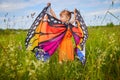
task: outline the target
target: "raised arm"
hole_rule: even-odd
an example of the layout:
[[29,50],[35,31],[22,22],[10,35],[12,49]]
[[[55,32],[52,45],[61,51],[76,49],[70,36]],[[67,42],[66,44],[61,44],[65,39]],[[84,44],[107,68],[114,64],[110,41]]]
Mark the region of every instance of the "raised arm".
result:
[[[50,13],[53,17],[57,18],[55,13],[51,7],[50,8]],[[51,3],[47,3],[48,6],[51,6]]]
[[[50,7],[50,14],[54,17],[56,18],[56,14],[54,12],[51,7],[51,3],[47,3],[47,6]],[[43,21],[47,21],[48,20],[48,16],[46,14],[43,19]]]
[[76,14],[77,16],[76,11],[76,9],[74,9],[74,16],[71,22],[69,23],[73,24],[76,20]]

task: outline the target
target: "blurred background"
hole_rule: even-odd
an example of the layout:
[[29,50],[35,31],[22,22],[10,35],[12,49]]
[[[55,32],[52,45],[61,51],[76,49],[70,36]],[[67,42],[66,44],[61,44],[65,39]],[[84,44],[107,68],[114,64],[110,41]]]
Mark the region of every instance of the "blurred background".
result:
[[77,1],[69,0],[16,0],[0,0],[0,28],[4,29],[8,28],[21,29],[26,29],[30,28],[31,24],[32,24],[36,17],[46,5],[49,1],[52,5],[52,7],[59,19],[59,14],[63,9],[67,9],[71,11],[73,11],[75,7],[76,8],[80,11],[88,27],[89,26],[98,26],[105,25],[111,23],[113,23],[115,25],[119,25],[120,23],[120,0],[75,0]]
[[[120,80],[120,0],[0,0],[0,80]],[[25,43],[25,41],[28,30],[32,24],[35,19],[41,11],[47,4],[49,2],[51,2],[53,10],[54,10],[57,15],[58,19],[59,18],[59,14],[63,9],[67,9],[71,11],[73,11],[75,7],[79,10],[85,22],[88,27],[88,39],[86,43],[86,64],[83,66],[79,60],[75,56],[75,60],[71,62],[63,62],[63,64],[59,64],[58,59],[58,49],[54,54],[47,62],[43,62],[39,60],[37,60],[34,53],[30,51],[26,50]]]

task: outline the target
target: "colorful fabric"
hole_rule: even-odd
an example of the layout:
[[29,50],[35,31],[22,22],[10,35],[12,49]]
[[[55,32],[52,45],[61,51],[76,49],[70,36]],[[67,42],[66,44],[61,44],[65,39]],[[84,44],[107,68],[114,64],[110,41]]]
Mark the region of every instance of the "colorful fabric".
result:
[[[59,61],[61,61],[65,59],[70,60],[74,60],[74,52],[76,52],[79,58],[82,62],[83,64],[85,60],[85,56],[86,55],[82,55],[83,46],[84,46],[86,41],[88,37],[88,33],[87,28],[81,15],[80,14],[80,13],[77,9],[77,15],[76,17],[77,21],[75,25],[74,25],[70,23],[63,23],[59,20],[49,14],[48,11],[49,7],[45,7],[35,20],[28,32],[27,37],[25,43],[27,49],[30,50],[31,50],[36,53],[37,60],[38,59],[45,61],[51,56],[52,56],[59,46]],[[72,36],[74,39],[74,41],[76,46],[76,50],[74,51],[72,40]],[[48,21],[43,21],[43,18],[46,14],[48,17]],[[80,58],[83,57],[84,57],[84,58]]]
[[59,51],[59,62],[65,61],[68,60],[73,61],[74,59],[74,51],[72,39],[72,34],[69,28],[67,29],[69,30],[67,30],[65,35],[60,44]]

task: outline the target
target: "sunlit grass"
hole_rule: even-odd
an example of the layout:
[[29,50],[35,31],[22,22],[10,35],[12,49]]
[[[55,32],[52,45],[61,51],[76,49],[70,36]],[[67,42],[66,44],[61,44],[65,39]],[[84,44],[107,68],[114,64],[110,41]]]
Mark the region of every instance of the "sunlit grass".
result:
[[26,31],[18,30],[20,31],[12,31],[8,30],[6,31],[0,32],[0,80],[12,80],[10,79],[17,80],[120,80],[120,35],[120,27],[98,27],[94,28],[88,28],[89,36],[89,37],[86,44],[86,57],[87,59],[86,64],[87,65],[83,66],[78,59],[74,59],[76,60],[72,62],[64,62],[63,64],[59,64],[58,61],[58,51],[51,57],[49,61],[45,62],[42,62],[37,60],[32,52],[26,50],[24,44],[25,43]]

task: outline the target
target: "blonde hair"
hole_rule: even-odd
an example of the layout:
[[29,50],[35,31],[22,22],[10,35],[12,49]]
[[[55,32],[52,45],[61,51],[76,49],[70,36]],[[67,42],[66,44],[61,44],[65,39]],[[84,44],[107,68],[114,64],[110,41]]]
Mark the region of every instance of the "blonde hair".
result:
[[67,10],[63,10],[62,12],[61,10],[60,16],[65,15],[69,18],[70,21],[71,18],[71,14],[73,13]]

